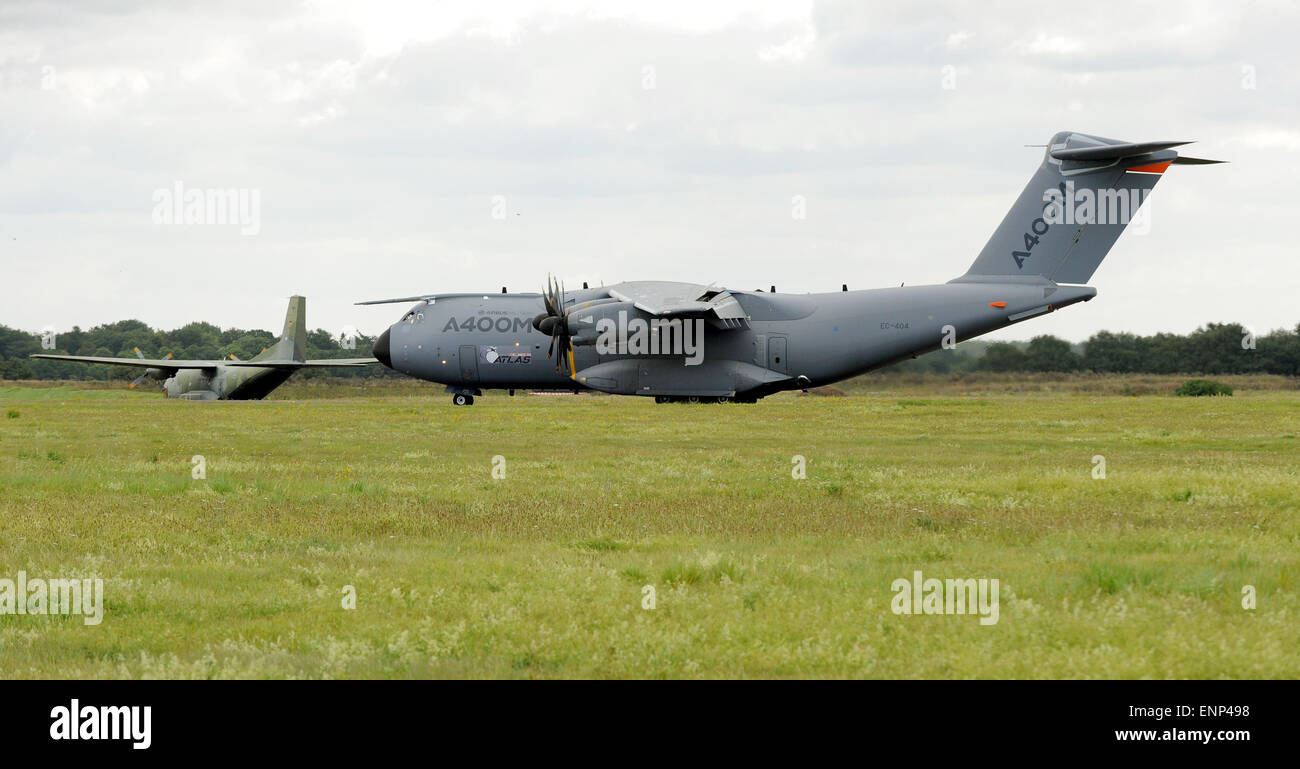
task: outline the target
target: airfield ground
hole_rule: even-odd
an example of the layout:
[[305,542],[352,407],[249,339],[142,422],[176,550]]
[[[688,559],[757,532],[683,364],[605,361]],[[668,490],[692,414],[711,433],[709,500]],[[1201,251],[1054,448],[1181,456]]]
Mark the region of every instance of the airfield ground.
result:
[[[1238,389],[1230,398],[1174,398],[1170,378],[881,376],[843,385],[846,397],[778,396],[753,405],[657,405],[649,400],[598,396],[514,397],[491,393],[469,408],[454,408],[439,388],[400,380],[377,384],[293,382],[264,402],[185,403],[113,386],[0,386],[0,577],[103,577],[106,615],[97,627],[71,617],[0,615],[0,677],[1298,677],[1300,670],[1300,393],[1294,380],[1228,378]],[[1000,621],[984,627],[975,616],[905,616],[891,612],[891,583],[918,570],[928,577],[1000,579]],[[356,588],[356,610],[340,608],[346,585]],[[792,478],[795,454],[806,459],[807,478]],[[1256,609],[1242,609],[1244,586],[1254,586]],[[194,456],[204,457],[206,479],[192,478]],[[646,585],[655,587],[655,609],[642,608]],[[1105,479],[1094,478],[1095,456],[1105,457]]]

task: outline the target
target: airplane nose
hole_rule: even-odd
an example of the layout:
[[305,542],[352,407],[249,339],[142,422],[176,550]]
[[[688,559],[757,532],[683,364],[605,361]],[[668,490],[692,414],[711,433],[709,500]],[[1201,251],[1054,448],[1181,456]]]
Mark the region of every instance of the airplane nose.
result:
[[384,330],[374,344],[372,353],[374,357],[386,367],[392,368],[390,353],[389,334],[389,329]]

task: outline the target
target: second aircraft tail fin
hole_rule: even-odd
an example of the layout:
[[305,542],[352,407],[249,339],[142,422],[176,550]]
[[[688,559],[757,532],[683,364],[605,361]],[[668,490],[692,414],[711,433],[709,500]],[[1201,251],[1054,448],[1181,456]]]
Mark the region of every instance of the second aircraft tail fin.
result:
[[289,301],[282,332],[276,343],[252,360],[306,361],[307,343],[307,333],[305,317],[305,296],[292,296]]

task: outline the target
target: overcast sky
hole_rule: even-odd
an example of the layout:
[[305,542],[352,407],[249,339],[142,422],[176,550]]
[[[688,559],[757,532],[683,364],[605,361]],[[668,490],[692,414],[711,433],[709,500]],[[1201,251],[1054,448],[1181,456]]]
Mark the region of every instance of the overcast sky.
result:
[[[1150,233],[1126,232],[1093,278],[1098,299],[990,337],[1012,340],[1050,332],[1078,342],[1098,329],[1187,332],[1208,321],[1242,321],[1259,332],[1300,323],[1300,265],[1295,238],[1300,162],[1300,14],[1295,3],[929,3],[668,1],[614,2],[175,2],[0,2],[0,324],[27,329],[84,327],[131,317],[168,329],[198,319],[247,328],[278,329],[289,294],[307,295],[309,326],[377,333],[404,312],[405,306],[353,307],[358,300],[452,291],[540,291],[549,271],[576,282],[664,279],[802,292],[943,282],[965,271],[1041,161],[1039,145],[1060,129],[1130,140],[1199,140],[1187,153],[1232,161],[1230,165],[1172,168],[1152,195]],[[234,189],[256,204],[257,221],[195,224],[158,222],[160,193]],[[807,218],[792,216],[801,195]]]

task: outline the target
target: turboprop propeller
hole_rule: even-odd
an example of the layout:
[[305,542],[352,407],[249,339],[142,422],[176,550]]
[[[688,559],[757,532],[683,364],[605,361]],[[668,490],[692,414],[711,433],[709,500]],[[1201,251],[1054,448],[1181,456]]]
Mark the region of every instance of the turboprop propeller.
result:
[[[166,378],[166,373],[162,369],[154,368],[147,368],[145,372],[135,379],[129,385],[129,389],[134,389],[147,379],[152,379],[161,383]],[[139,359],[145,359],[140,349],[136,347],[133,349]],[[168,353],[165,359],[171,359],[174,354]]]
[[564,284],[555,280],[553,276],[548,276],[548,284],[543,296],[545,312],[538,315],[533,319],[533,325],[536,330],[551,337],[551,341],[547,355],[548,359],[553,357],[558,347],[560,355],[556,363],[556,370],[560,371],[562,366],[567,364],[568,372],[571,376],[575,373],[573,358],[573,345],[572,336],[565,307]]

